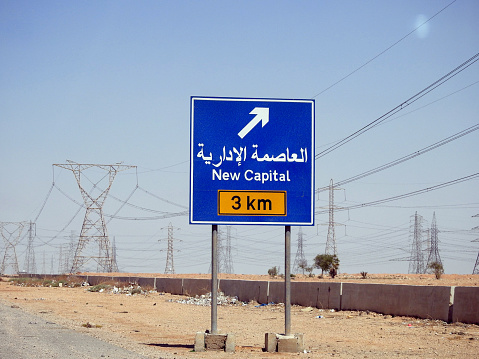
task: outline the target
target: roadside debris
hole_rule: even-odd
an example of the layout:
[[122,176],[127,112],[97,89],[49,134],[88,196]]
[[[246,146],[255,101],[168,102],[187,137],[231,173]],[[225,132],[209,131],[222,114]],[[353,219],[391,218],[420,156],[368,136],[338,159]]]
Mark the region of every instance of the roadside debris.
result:
[[[211,292],[203,295],[198,295],[194,297],[189,297],[185,299],[176,299],[178,300],[171,299],[167,302],[174,302],[182,304],[186,304],[202,306],[211,306],[212,299],[211,298]],[[217,298],[217,304],[224,306],[236,306],[240,305],[242,306],[247,304],[241,301],[239,301],[237,297],[233,297],[227,296],[223,293],[219,291]]]
[[265,306],[274,305],[277,303],[271,302],[267,303],[264,303],[256,305],[254,306],[257,307],[261,307]]
[[310,307],[307,307],[300,309],[302,312],[309,312],[313,311],[313,308],[309,306]]
[[113,285],[102,283],[92,286],[87,288],[86,290],[92,292],[96,292],[103,293],[103,292],[115,294],[126,294],[127,296],[132,295],[139,294],[146,295],[152,293],[157,293],[156,290],[149,290],[138,285],[133,283],[128,284],[121,287],[120,285]]

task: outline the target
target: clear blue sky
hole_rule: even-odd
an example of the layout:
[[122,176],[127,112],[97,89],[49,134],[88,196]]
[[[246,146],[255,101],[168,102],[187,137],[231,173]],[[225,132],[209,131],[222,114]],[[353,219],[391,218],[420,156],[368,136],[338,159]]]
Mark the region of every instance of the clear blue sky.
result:
[[[131,219],[107,219],[110,238],[115,237],[119,269],[136,272],[164,272],[167,242],[169,222],[174,226],[175,247],[174,262],[176,273],[209,272],[211,226],[191,226],[186,215],[153,220],[154,217],[185,210],[156,197],[188,207],[190,96],[209,96],[316,99],[316,153],[320,152],[396,107],[479,52],[479,3],[474,0],[458,0],[406,38],[411,31],[452,2],[448,0],[404,1],[87,1],[83,2],[0,0],[0,222],[34,221],[38,214],[35,253],[37,270],[57,271],[60,245],[65,247],[72,230],[79,234],[85,212],[76,203],[83,203],[72,172],[51,165],[67,162],[108,164],[122,162],[139,168],[118,174],[104,207],[106,213]],[[425,218],[424,229],[430,226],[435,211],[439,231],[439,247],[446,273],[471,273],[479,250],[479,233],[470,231],[479,224],[479,184],[478,178],[448,187],[382,205],[336,212],[336,240],[342,272],[408,272],[408,261],[396,261],[411,256],[410,218],[416,211]],[[387,121],[316,161],[316,189],[346,179],[419,150],[479,123],[479,63],[474,64]],[[344,207],[379,200],[429,187],[478,173],[479,130],[400,165],[345,185],[335,192],[335,206]],[[283,228],[271,226],[234,226],[231,232],[233,266],[236,273],[265,273],[273,266],[284,268]],[[303,227],[304,251],[308,261],[325,250],[328,214],[317,214],[315,227]],[[24,265],[27,241],[24,235],[16,248],[20,270]],[[328,208],[328,192],[320,192],[316,201],[317,212]],[[298,228],[293,226],[292,261],[295,257]],[[334,86],[329,87],[366,63],[364,67]],[[139,186],[127,204],[121,207],[138,182]],[[54,180],[55,185],[41,213],[41,208]],[[400,40],[404,39],[372,61],[367,62]],[[2,260],[6,243],[0,242]],[[102,174],[94,170],[88,179]]]

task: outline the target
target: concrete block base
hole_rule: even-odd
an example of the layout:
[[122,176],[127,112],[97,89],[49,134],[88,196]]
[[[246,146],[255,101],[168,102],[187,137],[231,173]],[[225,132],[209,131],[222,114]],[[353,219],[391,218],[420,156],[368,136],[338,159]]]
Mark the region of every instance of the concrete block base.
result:
[[264,351],[269,352],[285,352],[296,353],[304,351],[304,339],[302,333],[298,333],[291,335],[287,336],[279,334],[273,333],[265,333],[265,346]]
[[197,332],[195,336],[195,341],[194,348],[195,352],[202,352],[208,350],[219,350],[231,353],[235,353],[235,335],[231,333],[227,334],[213,334],[201,332]]

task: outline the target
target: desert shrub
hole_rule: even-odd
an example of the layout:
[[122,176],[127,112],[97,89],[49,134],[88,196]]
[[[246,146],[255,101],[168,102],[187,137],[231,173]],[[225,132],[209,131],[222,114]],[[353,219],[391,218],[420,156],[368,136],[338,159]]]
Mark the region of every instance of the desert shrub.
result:
[[368,272],[363,271],[361,272],[360,273],[362,277],[362,279],[367,279],[367,276]]
[[439,280],[444,273],[444,269],[442,263],[438,262],[433,262],[428,265],[428,269],[431,269],[432,271],[435,275],[436,279],[438,279]]
[[335,277],[337,274],[337,270],[335,268],[331,268],[329,271],[329,276],[330,274],[331,278],[335,278]]
[[276,277],[278,274],[278,267],[275,266],[269,269],[268,270],[268,275],[271,277]]

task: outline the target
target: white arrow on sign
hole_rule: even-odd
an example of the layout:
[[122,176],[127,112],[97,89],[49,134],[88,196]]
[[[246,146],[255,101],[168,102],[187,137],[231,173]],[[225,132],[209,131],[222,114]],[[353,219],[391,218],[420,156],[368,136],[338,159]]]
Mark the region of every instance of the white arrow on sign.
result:
[[262,122],[262,127],[264,127],[269,121],[269,108],[266,108],[256,107],[249,113],[251,114],[255,114],[256,116],[238,133],[239,137],[243,139],[259,122]]

